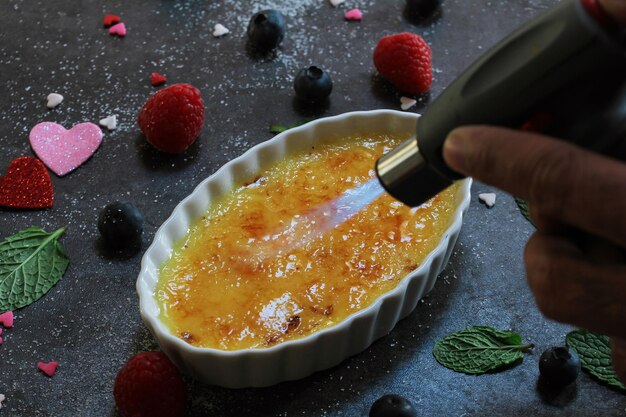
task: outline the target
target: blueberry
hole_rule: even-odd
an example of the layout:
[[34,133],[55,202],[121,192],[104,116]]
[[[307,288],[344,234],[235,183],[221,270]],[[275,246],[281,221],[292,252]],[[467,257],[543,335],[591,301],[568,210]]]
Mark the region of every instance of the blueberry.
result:
[[422,17],[426,17],[432,14],[441,4],[442,0],[407,0],[406,5],[406,9],[409,14],[416,16]]
[[541,356],[539,362],[539,368],[541,377],[543,381],[547,385],[555,387],[563,387],[573,382],[578,376],[581,366],[580,360],[575,351],[565,347],[553,347],[544,351]]
[[275,49],[283,39],[285,30],[285,20],[283,15],[277,10],[270,9],[263,10],[253,15],[249,23],[247,30],[247,34],[251,45],[258,50],[263,51],[269,51]]
[[332,81],[328,73],[315,66],[309,66],[311,67],[301,69],[295,76],[294,87],[297,97],[303,100],[313,102],[318,102],[327,98],[330,94],[332,90]]
[[98,228],[103,238],[110,246],[118,248],[127,247],[140,243],[143,230],[143,225],[144,219],[142,214],[133,204],[122,202],[115,202],[106,206],[100,213],[98,220]]
[[370,408],[369,417],[417,417],[417,412],[409,400],[399,395],[384,395],[373,403],[372,407]]

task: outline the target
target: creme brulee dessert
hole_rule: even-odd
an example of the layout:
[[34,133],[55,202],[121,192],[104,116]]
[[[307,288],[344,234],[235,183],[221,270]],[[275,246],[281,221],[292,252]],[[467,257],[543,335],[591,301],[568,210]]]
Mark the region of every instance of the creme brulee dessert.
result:
[[[188,234],[176,244],[170,258],[161,265],[156,295],[160,308],[160,318],[174,334],[194,346],[228,350],[268,347],[284,341],[300,338],[337,324],[352,314],[367,307],[383,294],[391,290],[435,248],[452,221],[457,185],[451,187],[420,207],[412,209],[384,194],[346,221],[327,231],[320,231],[321,221],[298,224],[311,210],[374,178],[375,160],[406,138],[380,134],[328,140],[306,152],[296,153],[277,163],[246,184],[213,202],[205,214],[191,225]],[[304,229],[312,233],[313,238],[301,239]]]

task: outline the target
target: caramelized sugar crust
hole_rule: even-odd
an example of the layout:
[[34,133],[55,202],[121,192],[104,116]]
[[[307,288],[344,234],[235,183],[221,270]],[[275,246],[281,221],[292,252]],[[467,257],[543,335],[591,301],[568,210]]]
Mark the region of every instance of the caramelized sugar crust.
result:
[[173,333],[192,345],[227,350],[268,347],[284,341],[299,338],[341,322],[348,316],[368,306],[381,295],[393,289],[406,274],[416,268],[427,254],[432,251],[451,222],[456,186],[452,187],[417,209],[410,209],[386,194],[379,197],[349,220],[310,242],[300,238],[303,230],[316,232],[320,222],[289,228],[302,214],[373,178],[375,159],[404,139],[385,135],[369,135],[333,140],[279,162],[254,179],[213,203],[205,215],[191,226],[188,235],[177,244],[170,259],[161,266],[156,296],[161,307],[161,318]]

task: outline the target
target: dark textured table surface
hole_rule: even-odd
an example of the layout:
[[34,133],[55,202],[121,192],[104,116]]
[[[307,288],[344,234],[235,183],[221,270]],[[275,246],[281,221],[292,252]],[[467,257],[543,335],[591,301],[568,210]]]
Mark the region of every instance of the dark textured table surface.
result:
[[[211,1],[137,0],[130,2],[4,0],[0,2],[0,172],[18,156],[33,155],[27,138],[31,128],[41,121],[54,121],[67,127],[117,114],[120,128],[105,132],[102,146],[86,164],[63,178],[52,175],[56,199],[53,209],[38,211],[0,210],[0,234],[3,238],[33,224],[49,231],[67,225],[62,242],[72,261],[61,281],[41,300],[16,312],[15,328],[4,331],[4,344],[0,346],[0,393],[6,396],[0,416],[116,416],[112,392],[114,376],[125,361],[137,351],[159,348],[140,320],[135,285],[141,257],[157,229],[181,199],[190,193],[197,183],[252,146],[270,138],[269,125],[360,110],[384,108],[399,109],[399,93],[376,77],[371,57],[380,36],[403,31],[417,32],[432,46],[435,78],[429,97],[422,97],[414,111],[420,112],[470,62],[523,21],[558,1],[554,0],[447,0],[439,17],[419,24],[403,16],[404,1],[350,0],[335,10],[327,0]],[[549,346],[562,344],[569,327],[548,321],[537,310],[524,278],[522,249],[533,228],[521,217],[512,198],[498,191],[496,206],[490,210],[478,203],[476,194],[491,189],[475,182],[474,195],[456,250],[432,292],[389,334],[358,355],[305,379],[262,389],[228,390],[189,381],[190,416],[366,416],[373,400],[386,393],[397,393],[412,399],[421,416],[617,416],[626,414],[626,397],[582,375],[575,386],[554,400],[541,395],[536,389],[539,353]],[[181,156],[165,156],[153,150],[142,137],[135,121],[138,110],[154,89],[148,78],[153,70],[167,75],[168,83],[189,82],[201,89],[208,114],[198,143]],[[437,338],[476,323],[514,329],[537,346],[521,365],[501,373],[479,376],[460,375],[438,365],[430,353]],[[144,212],[146,224],[141,251],[124,257],[111,252],[102,244],[96,226],[98,212],[114,200],[131,201]],[[252,13],[265,7],[279,8],[287,17],[287,36],[274,59],[256,59],[245,52],[245,28]],[[300,67],[316,64],[330,71],[335,86],[328,107],[307,110],[295,103],[291,80]],[[105,12],[121,15],[129,34],[123,39],[110,36],[101,24]],[[58,373],[51,379],[37,371],[37,361],[60,361]],[[364,11],[363,22],[344,22],[343,12],[355,6]],[[46,108],[45,97],[54,91],[65,96],[65,101],[53,111]],[[232,32],[221,39],[211,36],[215,23],[222,23]]]

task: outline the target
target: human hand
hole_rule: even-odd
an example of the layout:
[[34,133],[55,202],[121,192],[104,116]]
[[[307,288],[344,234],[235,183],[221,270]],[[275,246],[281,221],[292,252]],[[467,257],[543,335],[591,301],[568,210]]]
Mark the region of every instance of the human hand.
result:
[[605,11],[617,21],[623,24],[626,24],[626,0],[598,0],[601,5]]
[[626,382],[626,270],[626,164],[618,161],[589,152],[568,143],[533,133],[486,126],[474,126],[456,129],[449,135],[444,145],[444,158],[452,169],[502,189],[527,201],[532,219],[537,229],[528,242],[524,255],[528,281],[539,308],[548,318],[569,323],[611,336],[612,340],[613,365],[620,379]]

